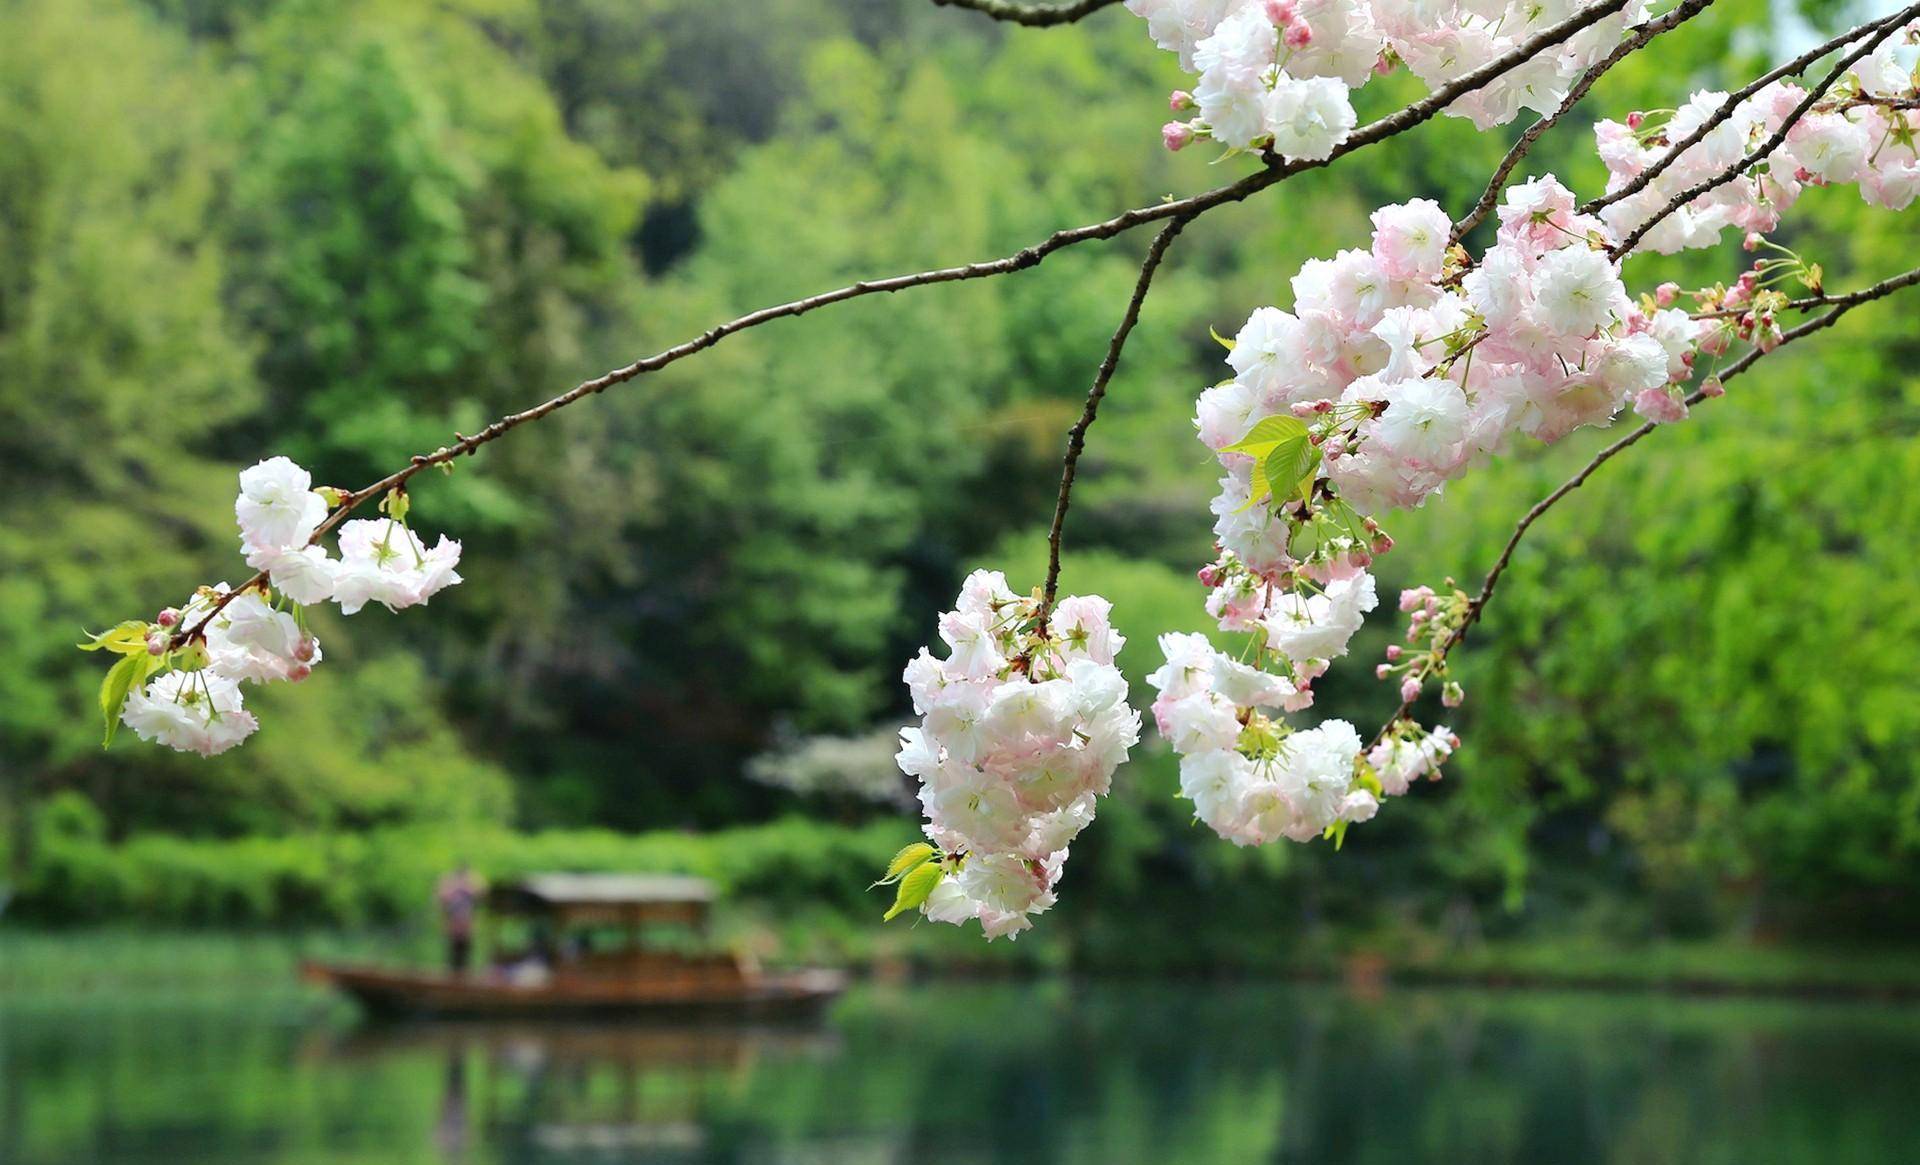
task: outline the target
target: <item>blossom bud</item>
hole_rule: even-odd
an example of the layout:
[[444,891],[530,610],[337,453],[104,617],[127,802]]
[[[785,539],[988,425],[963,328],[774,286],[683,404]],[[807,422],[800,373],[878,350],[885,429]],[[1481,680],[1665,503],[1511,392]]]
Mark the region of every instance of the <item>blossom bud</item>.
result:
[[1351,550],[1347,557],[1351,566],[1361,569],[1365,569],[1372,565],[1372,556],[1365,548]]
[[1641,128],[1645,120],[1645,114],[1640,111],[1631,111],[1626,118],[1626,124],[1629,129],[1637,131]]
[[1298,50],[1304,48],[1310,43],[1312,35],[1310,26],[1303,20],[1297,19],[1286,26],[1283,39],[1285,44],[1289,49]]
[[1198,580],[1205,586],[1211,589],[1218,586],[1220,582],[1220,575],[1217,565],[1210,564],[1201,568],[1197,573]]
[[1400,696],[1403,703],[1410,703],[1419,697],[1421,685],[1419,680],[1411,675],[1403,680],[1400,689]]
[[1758,331],[1755,342],[1761,353],[1769,353],[1779,346],[1783,340],[1783,336],[1777,326],[1771,325],[1762,328]]
[[289,669],[287,675],[288,681],[296,683],[305,680],[311,673],[311,667],[305,663],[298,663]]
[[1192,141],[1194,134],[1192,126],[1187,122],[1171,121],[1162,126],[1162,135],[1163,145],[1170,151],[1176,152],[1182,149]]
[[1394,66],[1394,60],[1383,51],[1377,57],[1372,70],[1375,76],[1384,76],[1391,72]]
[[1662,308],[1670,307],[1677,299],[1680,289],[1677,283],[1669,281],[1661,284],[1656,288],[1655,296],[1656,302]]
[[1410,617],[1410,625],[1417,626],[1426,622],[1431,618],[1431,612],[1425,608],[1413,611]]
[[1758,275],[1754,272],[1749,270],[1744,272],[1737,278],[1737,286],[1744,294],[1743,298],[1750,298],[1758,283]]
[[1193,108],[1196,103],[1192,94],[1188,91],[1176,89],[1169,94],[1169,106],[1170,110],[1177,113]]
[[312,662],[317,652],[317,642],[311,635],[303,636],[296,644],[293,650],[294,658],[301,663],[306,664]]
[[176,625],[180,618],[180,612],[175,608],[168,607],[159,612],[155,621],[160,627],[170,628]]
[[155,631],[148,636],[145,642],[146,649],[149,655],[157,657],[165,653],[168,640],[168,636],[163,632]]
[[1296,6],[1293,0],[1265,0],[1264,8],[1269,21],[1277,27],[1284,27],[1296,20]]
[[1402,648],[1396,644],[1392,644],[1387,647],[1385,652],[1386,658],[1390,661],[1397,662],[1403,653]]
[[1442,687],[1442,703],[1447,707],[1458,707],[1464,700],[1464,689],[1457,681],[1448,681]]
[[1404,612],[1413,610],[1423,605],[1429,598],[1433,597],[1433,592],[1430,587],[1423,586],[1415,588],[1404,589],[1401,593],[1399,600],[1399,609]]
[[1294,402],[1290,407],[1290,411],[1295,418],[1305,419],[1316,415],[1317,411],[1314,402]]
[[1742,245],[1744,250],[1751,252],[1757,251],[1764,241],[1762,235],[1756,231],[1748,231],[1744,237]]
[[1392,673],[1392,666],[1387,663],[1382,663],[1377,665],[1375,670],[1376,678],[1380,680],[1386,680]]
[[1700,390],[1703,396],[1709,398],[1717,398],[1725,395],[1725,389],[1719,377],[1715,376],[1707,379],[1702,385]]
[[1384,532],[1380,532],[1373,540],[1372,545],[1373,553],[1377,556],[1384,555],[1392,549],[1394,542],[1392,538]]

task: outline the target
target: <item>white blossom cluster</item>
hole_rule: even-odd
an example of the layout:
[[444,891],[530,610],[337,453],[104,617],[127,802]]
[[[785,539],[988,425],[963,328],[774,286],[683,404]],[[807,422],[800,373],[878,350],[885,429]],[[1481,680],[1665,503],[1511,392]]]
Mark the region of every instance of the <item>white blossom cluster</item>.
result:
[[[1906,35],[1895,35],[1858,63],[1829,96],[1792,124],[1779,148],[1748,172],[1697,197],[1655,222],[1635,248],[1664,253],[1713,246],[1729,227],[1751,234],[1767,234],[1808,186],[1857,183],[1866,203],[1896,211],[1906,208],[1920,191],[1920,155],[1916,151],[1920,111],[1910,107],[1917,90]],[[1736,104],[1732,114],[1684,151],[1641,190],[1606,207],[1600,215],[1612,235],[1623,238],[1654,218],[1680,194],[1713,178],[1771,139],[1807,97],[1807,90],[1791,82],[1775,82]],[[1599,153],[1609,172],[1608,194],[1621,190],[1715,118],[1730,96],[1725,92],[1697,91],[1680,108],[1663,118],[1635,113],[1625,121],[1603,120],[1594,125]]]
[[[1289,159],[1326,159],[1356,125],[1349,92],[1402,64],[1434,90],[1511,53],[1537,34],[1577,14],[1586,6],[1572,1],[1513,3],[1503,0],[1127,0],[1126,8],[1146,19],[1155,44],[1178,54],[1183,68],[1198,75],[1192,91],[1177,91],[1170,101],[1176,112],[1196,111],[1189,120],[1169,122],[1163,129],[1164,143],[1177,150],[1199,137],[1236,149],[1267,147]],[[1482,129],[1510,121],[1523,109],[1554,111],[1578,76],[1618,44],[1626,27],[1646,18],[1646,0],[1633,2],[1450,103],[1444,112],[1469,119]]]
[[245,709],[240,684],[304,680],[322,657],[318,640],[306,630],[304,606],[332,599],[349,616],[373,601],[395,610],[427,602],[439,590],[458,582],[459,543],[443,537],[430,549],[405,523],[405,502],[389,500],[389,518],[348,521],[338,528],[340,557],[334,558],[314,539],[334,503],[313,487],[309,473],[286,457],[274,457],[242,471],[235,510],[247,563],[268,579],[233,595],[226,583],[200,588],[182,607],[165,609],[144,632],[144,648],[159,674],[128,691],[118,716],[143,739],[210,757],[234,747],[258,728],[257,718]]
[[1051,905],[1070,841],[1094,818],[1097,797],[1107,793],[1113,773],[1139,738],[1140,715],[1127,705],[1127,683],[1113,662],[1125,639],[1110,625],[1110,604],[1096,596],[1062,598],[1042,624],[1037,597],[1015,595],[1000,572],[976,571],[965,580],[955,609],[940,616],[939,633],[950,651],[944,660],[923,649],[904,671],[920,724],[901,729],[898,765],[919,782],[927,835],[939,849],[946,874],[920,907],[928,919],[955,924],[978,918],[988,938],[1016,934]]

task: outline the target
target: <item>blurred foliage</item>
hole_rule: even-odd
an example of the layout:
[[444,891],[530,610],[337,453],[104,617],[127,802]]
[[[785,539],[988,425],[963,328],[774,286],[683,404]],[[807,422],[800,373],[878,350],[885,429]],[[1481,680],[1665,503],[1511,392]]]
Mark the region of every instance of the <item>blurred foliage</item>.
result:
[[[913,826],[884,808],[742,778],[747,759],[806,735],[884,733],[905,711],[897,673],[973,564],[1038,581],[1061,443],[1128,290],[1144,236],[1062,252],[1028,273],[858,301],[759,329],[516,435],[418,490],[417,520],[465,540],[467,583],[427,611],[319,619],[329,662],[301,688],[260,694],[265,729],[246,749],[208,763],[123,740],[103,755],[89,710],[95,662],[69,648],[83,627],[141,614],[240,569],[228,517],[233,472],[256,457],[288,452],[329,482],[358,486],[421,450],[747,310],[862,278],[1002,255],[1063,226],[1222,181],[1240,165],[1158,150],[1154,132],[1177,71],[1122,11],[1042,34],[902,0],[776,0],[742,13],[690,0],[277,0],[4,0],[0,5],[0,580],[0,766],[11,868],[28,912],[199,920],[368,919],[417,911],[429,873],[469,848],[506,872],[535,865],[701,868],[845,938],[871,925],[862,881]],[[1531,535],[1467,652],[1462,758],[1332,853],[1324,847],[1237,851],[1187,821],[1168,754],[1149,744],[1079,847],[1038,959],[1276,957],[1326,931],[1416,926],[1449,942],[1564,929],[1622,936],[1837,931],[1868,937],[1913,922],[1920,876],[1920,715],[1913,703],[1916,375],[1912,304],[1887,302],[1779,358],[1596,477]],[[1192,396],[1222,373],[1207,325],[1229,332],[1306,258],[1365,242],[1370,206],[1419,195],[1466,207],[1512,137],[1448,119],[1194,224],[1158,280],[1080,469],[1064,583],[1114,598],[1137,699],[1160,631],[1204,626],[1193,569],[1208,553],[1209,460],[1188,435]],[[1387,588],[1485,569],[1521,508],[1579,465],[1603,434],[1521,452],[1390,523],[1401,547],[1381,563]],[[1758,0],[1729,0],[1611,73],[1588,100],[1593,112],[1673,105],[1688,89],[1742,79],[1775,54]],[[1781,236],[1850,287],[1911,264],[1915,221],[1814,190]],[[1370,726],[1391,704],[1364,671],[1392,632],[1384,614],[1325,685],[1322,710]],[[1601,172],[1573,116],[1523,166],[1594,189]],[[1634,279],[1732,276],[1745,260],[1736,249],[1637,264]],[[1363,117],[1409,96],[1405,78],[1368,88]],[[743,874],[714,857],[739,836],[757,864]],[[656,832],[729,826],[705,841]]]

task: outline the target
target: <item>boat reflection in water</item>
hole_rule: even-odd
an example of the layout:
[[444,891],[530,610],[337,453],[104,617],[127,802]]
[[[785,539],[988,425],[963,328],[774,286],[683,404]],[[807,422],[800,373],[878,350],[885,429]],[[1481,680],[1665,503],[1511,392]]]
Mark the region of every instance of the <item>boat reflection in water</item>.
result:
[[432,1138],[441,1157],[450,1162],[466,1160],[484,1146],[489,1160],[600,1160],[611,1154],[651,1161],[710,1160],[714,1129],[726,1125],[736,1097],[759,1073],[814,1070],[841,1056],[841,1041],[827,1025],[803,1021],[777,1023],[459,1019],[365,1023],[345,1033],[314,1036],[303,1058],[329,1069],[392,1068],[405,1064],[416,1074],[430,1062],[440,1063],[442,1086]]

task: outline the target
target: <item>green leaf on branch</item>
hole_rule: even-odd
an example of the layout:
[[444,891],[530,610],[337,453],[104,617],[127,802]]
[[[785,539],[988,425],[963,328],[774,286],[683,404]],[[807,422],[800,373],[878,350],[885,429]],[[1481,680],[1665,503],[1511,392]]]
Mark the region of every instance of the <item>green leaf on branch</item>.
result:
[[1235,341],[1221,336],[1210,324],[1209,327],[1209,332],[1212,338],[1227,350],[1232,351],[1235,346]]
[[87,651],[108,650],[125,655],[146,654],[146,639],[152,630],[147,623],[137,620],[127,620],[106,631],[90,637],[88,641],[78,644],[79,649]]
[[868,888],[892,884],[934,856],[937,851],[932,845],[922,842],[907,845],[897,852],[887,865],[885,877]]
[[1300,436],[1287,438],[1276,444],[1263,460],[1264,477],[1277,495],[1283,490],[1289,499],[1311,489],[1312,479],[1311,471],[1317,464],[1319,451],[1302,432]]
[[122,709],[131,692],[162,665],[161,660],[146,653],[143,649],[140,655],[127,655],[114,664],[103,680],[99,695],[100,706],[104,719],[103,748],[110,745],[116,733]]
[[940,863],[924,861],[905,874],[900,880],[894,903],[883,917],[883,921],[889,921],[903,912],[916,909],[924,903],[946,874]]
[[1244,453],[1258,460],[1264,459],[1278,444],[1287,439],[1297,437],[1304,440],[1308,432],[1307,426],[1297,418],[1285,415],[1274,415],[1262,419],[1240,440],[1224,447],[1221,451]]

